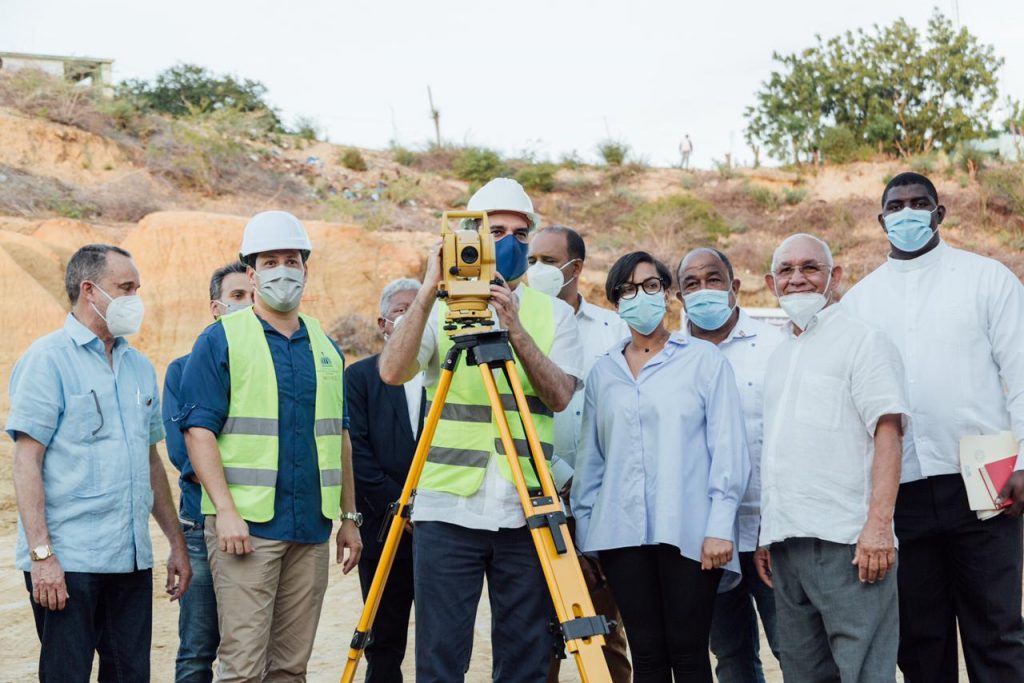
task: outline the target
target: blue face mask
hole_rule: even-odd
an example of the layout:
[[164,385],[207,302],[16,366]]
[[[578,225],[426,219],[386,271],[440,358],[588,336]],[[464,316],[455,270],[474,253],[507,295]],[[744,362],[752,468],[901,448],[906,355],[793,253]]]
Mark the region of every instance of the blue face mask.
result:
[[908,207],[896,212],[885,216],[884,221],[888,238],[891,244],[901,251],[911,253],[919,251],[932,239],[934,232],[931,227],[932,215],[937,208],[932,211],[913,209]]
[[663,292],[649,294],[641,290],[633,299],[620,299],[618,306],[618,313],[621,319],[633,329],[643,335],[649,335],[656,329],[664,317],[666,310],[666,300]]
[[495,250],[496,268],[506,282],[512,282],[524,275],[528,267],[528,245],[519,241],[512,233],[495,242]]
[[684,296],[684,301],[687,319],[697,327],[707,331],[717,330],[727,323],[734,309],[729,304],[729,290],[701,289]]

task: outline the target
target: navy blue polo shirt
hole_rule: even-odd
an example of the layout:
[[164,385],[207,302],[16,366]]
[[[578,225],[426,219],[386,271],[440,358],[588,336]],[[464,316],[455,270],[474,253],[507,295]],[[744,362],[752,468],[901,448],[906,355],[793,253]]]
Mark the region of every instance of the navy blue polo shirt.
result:
[[[248,522],[250,534],[264,539],[311,544],[326,542],[330,536],[333,521],[324,517],[321,511],[320,478],[314,436],[316,373],[309,336],[304,324],[288,339],[264,321],[260,319],[272,357],[278,390],[279,420],[279,457],[273,519],[264,523]],[[180,430],[201,426],[219,435],[227,416],[230,397],[230,377],[227,339],[222,325],[214,322],[199,336],[184,368],[180,394],[181,409],[175,420]],[[344,430],[350,428],[346,405],[343,422]]]
[[181,493],[179,509],[181,518],[195,522],[200,522],[204,519],[201,510],[201,486],[190,479],[195,474],[188,457],[183,435],[174,419],[179,414],[181,405],[180,398],[182,375],[189,356],[185,355],[171,362],[166,372],[161,405],[163,422],[166,435],[166,446],[170,460],[180,473],[179,482]]

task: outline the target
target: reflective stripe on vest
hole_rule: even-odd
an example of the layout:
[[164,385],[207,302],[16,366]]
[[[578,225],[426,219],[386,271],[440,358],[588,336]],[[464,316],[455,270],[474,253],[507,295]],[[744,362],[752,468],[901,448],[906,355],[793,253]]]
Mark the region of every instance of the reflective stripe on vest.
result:
[[[228,416],[217,438],[227,484],[238,512],[245,519],[252,522],[266,522],[273,518],[279,450],[279,406],[275,369],[263,326],[251,308],[219,318],[227,338],[231,388]],[[308,335],[316,373],[315,415],[313,428],[320,478],[321,513],[329,519],[337,519],[340,513],[343,416],[343,360],[324,333],[317,320],[300,314]],[[204,488],[201,507],[204,514],[214,514],[215,510]]]
[[[502,476],[512,482],[511,472],[478,367],[465,365],[464,356],[455,372],[419,483],[419,489],[440,491],[466,496],[474,494],[481,486],[488,463],[495,457]],[[554,299],[527,287],[520,287],[520,321],[544,355],[549,355],[555,336]],[[515,409],[515,399],[501,371],[494,373],[500,397],[528,488],[539,487],[520,418]],[[553,450],[554,427],[553,412],[537,397],[521,364],[516,357],[516,367],[545,457],[550,460]],[[438,352],[443,359],[453,343],[443,329],[444,315],[438,314]],[[433,401],[437,386],[427,389],[427,401]]]

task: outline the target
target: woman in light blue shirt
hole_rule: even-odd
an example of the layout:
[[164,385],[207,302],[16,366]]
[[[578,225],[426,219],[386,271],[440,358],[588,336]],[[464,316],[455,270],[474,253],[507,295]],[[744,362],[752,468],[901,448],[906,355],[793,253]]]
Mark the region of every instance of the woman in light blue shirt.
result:
[[634,252],[619,259],[608,274],[606,296],[630,327],[631,336],[599,359],[586,380],[581,447],[571,497],[579,545],[584,552],[597,554],[622,614],[633,658],[634,682],[712,681],[707,650],[712,610],[720,580],[731,586],[739,574],[735,550],[737,509],[745,490],[750,469],[741,405],[730,365],[715,345],[666,330],[664,317],[671,278],[669,270],[647,252]]

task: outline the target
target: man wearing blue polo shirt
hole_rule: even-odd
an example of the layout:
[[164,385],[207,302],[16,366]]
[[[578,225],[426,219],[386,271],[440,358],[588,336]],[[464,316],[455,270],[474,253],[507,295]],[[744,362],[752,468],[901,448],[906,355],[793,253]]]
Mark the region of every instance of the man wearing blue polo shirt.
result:
[[10,382],[11,408],[5,429],[14,440],[13,473],[18,509],[17,567],[24,571],[41,646],[38,669],[40,681],[89,681],[95,652],[99,654],[99,681],[149,681],[152,625],[152,549],[147,520],[151,512],[171,544],[166,590],[173,601],[186,593],[191,575],[184,539],[176,518],[170,488],[155,445],[163,436],[154,366],[124,339],[138,331],[143,318],[139,273],[129,253],[113,245],[95,244],[82,247],[69,259],[64,284],[72,307],[62,328],[36,341],[15,365]]
[[315,319],[298,312],[307,277],[311,244],[302,223],[286,212],[270,211],[255,215],[245,227],[240,256],[256,294],[253,308],[223,316],[199,336],[183,373],[181,393],[182,410],[176,418],[184,433],[190,460],[202,487],[201,512],[206,515],[205,536],[216,598],[220,635],[217,681],[304,681],[327,584],[329,543],[333,520],[341,518],[337,556],[345,574],[357,565],[361,549],[343,391],[343,356]]
[[[175,683],[207,683],[212,680],[212,668],[219,641],[215,596],[204,537],[204,518],[200,509],[200,485],[188,457],[183,435],[174,421],[180,410],[179,394],[183,370],[189,358],[187,354],[169,364],[165,377],[162,407],[162,417],[165,428],[168,456],[180,473],[179,484],[181,492],[179,510],[179,518],[185,538],[193,573],[189,592],[180,601],[179,624],[179,646],[176,662]],[[253,306],[252,286],[246,273],[246,266],[238,260],[215,270],[210,281],[210,309],[215,320],[226,314]]]

